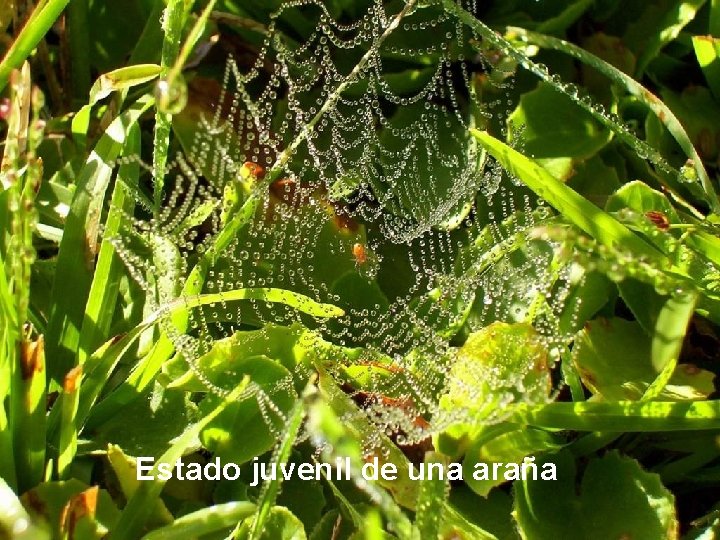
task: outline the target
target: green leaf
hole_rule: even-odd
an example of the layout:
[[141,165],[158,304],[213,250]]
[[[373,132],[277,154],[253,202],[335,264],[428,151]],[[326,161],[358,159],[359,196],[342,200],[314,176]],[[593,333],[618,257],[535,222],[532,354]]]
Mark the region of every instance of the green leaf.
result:
[[[475,479],[472,474],[476,463],[484,463],[490,465],[496,463],[522,463],[525,458],[531,455],[535,456],[547,451],[557,451],[561,446],[557,440],[548,432],[523,426],[515,426],[511,425],[501,427],[491,426],[487,428],[477,437],[468,450],[463,461],[464,476],[466,484],[476,493],[484,497],[490,493],[491,489],[506,482],[501,475],[496,481],[491,475],[488,479]],[[499,429],[504,431],[495,437]]]
[[496,322],[469,336],[451,367],[445,391],[440,398],[436,421],[443,425],[447,421],[451,426],[434,438],[435,446],[441,452],[452,457],[460,455],[482,429],[484,424],[497,415],[499,408],[506,410],[517,403],[541,404],[548,400],[551,387],[548,352],[540,337],[531,325],[520,323],[512,324]]
[[[157,385],[154,392],[147,392],[128,406],[119,414],[93,429],[92,445],[100,448],[110,444],[116,444],[132,456],[153,456],[161,454],[169,445],[171,441],[182,433],[184,429],[196,419],[196,406],[188,400],[187,394],[177,390],[166,390]],[[143,418],[143,422],[128,424],[128,418]]]
[[89,104],[92,106],[112,93],[112,92],[127,89],[148,82],[156,78],[160,74],[161,66],[154,64],[137,64],[118,69],[105,73],[98,78],[90,89],[90,93]]
[[630,538],[637,540],[678,539],[678,524],[675,514],[674,497],[662,484],[658,475],[645,472],[635,460],[622,456],[616,452],[610,452],[602,458],[591,461],[585,470],[578,496],[575,487],[575,465],[571,457],[566,453],[547,456],[544,462],[556,462],[558,470],[556,481],[531,480],[515,482],[515,516],[522,539],[540,540],[562,538],[582,538],[588,540],[606,540],[612,538]]
[[[90,354],[111,337],[109,333],[118,298],[119,282],[124,271],[124,267],[110,239],[119,233],[123,224],[132,213],[135,206],[134,201],[127,191],[127,186],[137,185],[139,174],[139,164],[135,162],[121,164],[119,169],[110,204],[110,208],[105,223],[104,236],[93,275],[80,333],[78,351],[78,364],[82,365]],[[138,124],[133,124],[129,129],[122,154],[126,156],[140,155],[141,134]]]
[[[207,449],[219,456],[225,461],[243,463],[270,450],[276,444],[278,431],[283,429],[284,416],[290,412],[296,399],[296,395],[292,387],[288,388],[287,381],[292,381],[292,374],[279,363],[265,356],[251,356],[224,366],[223,387],[232,387],[246,375],[261,390],[262,394],[254,392],[227,406],[214,421],[207,423],[200,435],[200,440]],[[216,407],[224,399],[214,394],[208,394],[200,404],[200,414],[202,415]],[[273,406],[268,411],[268,404],[271,400]],[[278,411],[282,416],[273,411]]]
[[[654,339],[643,332],[638,323],[616,318],[612,319],[598,319],[588,323],[576,339],[573,355],[573,362],[583,382],[593,393],[607,401],[636,400],[641,399],[649,387],[661,372],[677,345],[678,328],[671,327],[665,319],[670,318],[670,312],[663,317],[662,326],[670,328],[676,339],[671,339],[666,328]],[[658,397],[667,400],[705,399],[713,390],[713,373],[681,364],[675,368],[673,376]],[[686,319],[681,323],[680,344],[687,323]],[[653,356],[663,364],[655,366]],[[652,351],[655,342],[658,352]],[[673,349],[663,350],[663,346]]]
[[158,464],[163,463],[174,464],[197,439],[201,431],[221,413],[227,405],[233,403],[246,389],[250,379],[244,379],[215,409],[211,411],[198,422],[189,426],[157,460],[153,469],[149,474],[156,478],[142,483],[124,508],[117,525],[111,532],[109,539],[114,540],[130,540],[137,538],[145,523],[152,512],[154,504],[163,488],[165,482],[157,478],[158,472]]
[[524,152],[543,165],[547,159],[569,158],[562,178],[567,178],[572,170],[573,163],[592,157],[609,142],[611,135],[610,131],[595,121],[595,119],[566,96],[559,92],[550,84],[541,82],[536,89],[521,96],[520,103],[508,119],[508,140],[522,146]]
[[[47,331],[47,354],[54,359],[49,365],[49,375],[60,382],[66,372],[74,365],[86,303],[91,286],[97,251],[97,240],[105,193],[111,178],[115,159],[119,156],[130,129],[153,103],[152,97],[143,96],[131,108],[113,121],[103,135],[80,172],[72,203],[68,214],[58,255],[52,295],[52,309]],[[67,282],[73,283],[73,294],[67,294]]]

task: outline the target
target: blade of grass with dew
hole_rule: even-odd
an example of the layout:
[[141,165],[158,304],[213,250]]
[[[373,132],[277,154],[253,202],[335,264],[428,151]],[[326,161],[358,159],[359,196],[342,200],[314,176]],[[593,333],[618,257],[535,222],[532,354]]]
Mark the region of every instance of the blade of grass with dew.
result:
[[720,400],[672,402],[662,401],[576,402],[557,402],[531,407],[520,404],[510,421],[548,429],[583,431],[616,432],[648,432],[694,430],[720,430]]
[[[572,101],[585,110],[627,144],[637,153],[673,177],[677,177],[680,173],[669,164],[658,151],[645,142],[637,138],[628,127],[621,124],[595,106],[591,102],[578,98],[576,86],[561,81],[544,66],[534,62],[520,50],[469,12],[464,9],[453,0],[439,0],[447,13],[454,15],[458,20],[476,32],[489,44],[511,57],[532,74],[551,85],[558,91],[569,97]],[[679,182],[674,182],[667,186],[674,191],[678,191]],[[696,171],[703,167],[701,163],[694,163]],[[663,178],[659,178],[664,182],[672,182]],[[713,208],[720,209],[720,204]],[[698,173],[698,177],[702,178],[702,174]]]
[[606,246],[613,248],[629,250],[636,255],[646,257],[651,260],[661,262],[663,258],[662,254],[614,218],[581,196],[573,190],[552,176],[548,171],[538,164],[487,133],[471,129],[472,134],[502,166],[515,176],[575,225]]
[[0,92],[4,89],[8,82],[12,70],[20,67],[29,56],[58,18],[70,0],[50,0],[37,6],[13,43],[7,51],[0,64]]
[[[169,81],[168,75],[175,64],[178,57],[182,36],[182,32],[192,6],[192,2],[187,0],[169,0],[166,5],[162,20],[164,36],[161,54],[161,66],[159,90],[158,94],[162,101],[171,100],[169,93],[179,90],[176,84],[185,84],[178,78]],[[169,148],[170,135],[172,124],[172,115],[164,104],[158,103],[155,114],[153,154],[154,202],[154,208],[156,215],[160,210],[164,185],[164,178]]]
[[142,540],[184,540],[218,532],[231,527],[250,516],[256,511],[256,505],[247,501],[240,501],[214,505],[179,517],[171,524],[155,530],[142,537]]
[[[132,161],[123,164],[119,167],[108,214],[105,222],[104,235],[94,273],[81,328],[77,358],[77,364],[82,365],[89,354],[107,340],[116,306],[120,281],[124,267],[109,239],[118,234],[122,227],[122,223],[131,215],[134,208],[134,200],[127,192],[127,186],[137,186],[139,176],[139,163]],[[140,152],[140,130],[138,124],[133,124],[128,131],[122,154],[126,156],[137,156]]]
[[108,540],[132,540],[139,538],[143,527],[154,507],[154,503],[160,495],[166,481],[158,479],[158,464],[163,463],[173,464],[182,457],[188,447],[194,444],[202,430],[211,422],[230,404],[236,401],[246,389],[250,381],[249,377],[245,377],[241,383],[212,411],[196,423],[190,426],[181,434],[164,454],[159,457],[149,475],[156,479],[142,482],[125,507],[115,527],[108,535]]
[[[271,462],[277,464],[278,469],[287,463],[299,433],[305,414],[305,405],[304,400],[301,396],[296,402],[287,419],[285,429],[276,451],[271,458]],[[250,540],[258,540],[262,537],[266,522],[277,499],[283,479],[283,475],[276,475],[274,479],[265,483],[258,499],[258,508],[250,530]],[[308,386],[315,383],[311,381]]]
[[632,95],[636,97],[651,110],[665,127],[691,161],[707,197],[707,202],[717,211],[720,207],[716,191],[705,169],[701,158],[686,131],[671,109],[656,96],[633,78],[597,56],[578,46],[561,39],[514,27],[508,27],[507,31],[509,35],[515,35],[537,46],[565,53],[593,68],[612,81],[622,86]]
[[[52,295],[52,307],[48,324],[47,347],[48,356],[53,360],[48,374],[60,382],[65,373],[73,367],[86,305],[92,282],[100,220],[106,192],[113,171],[114,163],[121,151],[130,128],[153,103],[152,96],[144,96],[112,122],[100,139],[78,176],[77,185],[66,223],[58,254]],[[67,283],[73,283],[73,294],[68,294]]]

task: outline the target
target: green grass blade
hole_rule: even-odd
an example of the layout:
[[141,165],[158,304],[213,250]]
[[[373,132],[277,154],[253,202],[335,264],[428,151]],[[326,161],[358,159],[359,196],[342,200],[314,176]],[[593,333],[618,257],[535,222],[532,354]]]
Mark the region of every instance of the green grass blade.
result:
[[651,110],[665,127],[691,161],[707,196],[707,201],[717,212],[720,208],[720,202],[700,156],[683,126],[669,107],[636,80],[602,59],[578,46],[561,39],[526,30],[520,28],[510,27],[507,33],[516,35],[537,46],[562,52],[571,56],[596,70],[612,81],[622,86],[632,95],[636,97]]
[[183,540],[217,532],[232,527],[237,523],[252,515],[256,509],[255,504],[245,501],[214,505],[185,515],[177,519],[171,524],[153,531],[144,536],[141,540]]
[[0,93],[8,83],[11,71],[20,67],[24,61],[28,58],[34,49],[56,21],[70,0],[49,0],[43,4],[39,5],[33,13],[30,20],[25,24],[16,39],[7,51],[0,64]]
[[108,540],[134,540],[139,537],[144,525],[154,508],[154,504],[163,489],[165,482],[157,478],[159,462],[173,464],[182,457],[188,447],[194,444],[202,430],[220,414],[228,404],[235,402],[246,388],[251,380],[247,376],[234,391],[230,393],[215,409],[196,423],[188,427],[175,441],[165,453],[156,461],[154,469],[148,474],[156,479],[142,482],[123,510],[119,520],[115,527],[108,536]]
[[581,99],[577,96],[578,90],[576,86],[562,82],[545,67],[532,61],[525,53],[514,46],[506,39],[479,20],[471,13],[464,9],[453,0],[439,0],[446,12],[455,16],[458,20],[481,36],[486,42],[509,56],[534,75],[553,86],[557,91],[564,94],[575,103],[586,111],[628,145],[639,155],[643,156],[652,163],[670,175],[680,175],[679,171],[673,169],[658,151],[645,142],[637,138],[628,127],[618,122],[609,115],[601,111],[589,101]]
[[476,130],[470,130],[473,135],[501,165],[518,178],[540,197],[546,201],[571,222],[601,243],[613,249],[628,250],[638,256],[643,256],[655,261],[662,261],[662,254],[611,216],[581,196],[551,175],[548,171],[538,164],[487,133]]
[[46,437],[46,378],[44,341],[41,335],[36,341],[30,341],[25,337],[13,346],[18,346],[18,364],[14,370],[10,398],[10,418],[19,492],[23,492],[33,487],[43,480],[45,465]]
[[88,15],[89,9],[88,0],[74,0],[69,3],[67,15],[67,34],[70,52],[71,62],[72,97],[79,100],[84,100],[91,83],[90,52],[90,34],[88,30]]
[[60,479],[65,479],[76,453],[78,429],[77,416],[82,376],[82,366],[75,366],[65,377],[63,384],[63,391],[58,399],[60,410],[60,435],[57,460],[57,474]]
[[[443,512],[449,492],[449,484],[447,480],[438,476],[432,478],[428,476],[420,482],[416,514],[415,527],[420,539],[438,538]],[[439,463],[444,467],[448,466],[447,459],[440,454],[433,452],[427,452],[424,461],[426,466],[432,463]]]
[[[279,445],[271,460],[273,463],[277,463],[279,471],[281,465],[287,464],[305,415],[304,402],[302,398],[297,400],[289,415],[284,432]],[[269,516],[278,496],[283,478],[282,475],[276,475],[275,479],[264,484],[259,499],[258,509],[252,524],[250,535],[250,540],[258,540],[262,537],[266,521]]]
[[692,41],[696,57],[711,91],[716,100],[720,98],[720,40],[711,36],[693,36]]
[[[48,373],[59,382],[66,372],[73,367],[79,343],[80,333],[89,292],[92,284],[99,224],[106,191],[114,168],[114,162],[120,154],[130,128],[153,103],[151,96],[143,96],[129,109],[112,122],[97,144],[80,173],[77,182],[77,186],[66,222],[58,256],[52,295],[52,308],[48,325],[47,346],[48,357],[52,360]],[[73,294],[68,294],[67,283],[73,283]]]
[[641,78],[650,62],[653,60],[666,45],[676,39],[684,27],[694,20],[698,11],[706,2],[706,0],[677,0],[673,9],[668,10],[661,24],[661,28],[652,30],[649,42],[643,50],[638,59],[635,74],[637,78]]
[[[109,211],[106,219],[104,235],[93,277],[79,337],[78,364],[82,365],[90,352],[95,350],[110,337],[109,333],[117,301],[120,280],[123,274],[123,265],[110,241],[121,229],[122,224],[134,209],[134,200],[127,192],[127,186],[137,186],[139,174],[139,164],[133,161],[120,166],[114,187]],[[127,156],[138,156],[140,151],[140,132],[138,124],[134,124],[129,130],[123,153]]]
[[[91,406],[97,398],[108,377],[121,357],[141,334],[167,314],[173,321],[178,313],[187,313],[189,309],[206,305],[239,300],[253,300],[283,304],[315,317],[324,318],[338,317],[344,314],[343,310],[332,305],[319,303],[303,295],[280,289],[266,288],[240,289],[222,293],[198,295],[185,298],[181,297],[168,304],[151,315],[141,324],[137,326],[113,346],[113,352],[103,353],[91,363],[99,366],[89,372],[83,387],[88,396],[81,401],[81,414],[89,414]],[[159,352],[149,354],[137,365],[128,378],[103,400],[94,407],[87,423],[88,427],[93,427],[112,416],[142,393],[152,381],[164,362],[166,349]],[[166,337],[156,344],[173,350],[173,343]]]
[[693,315],[698,299],[698,295],[693,293],[670,297],[665,303],[660,311],[656,324],[651,346],[651,355],[653,366],[660,373],[643,394],[642,399],[649,400],[658,397],[669,381],[676,368],[688,326]]
[[[163,90],[167,93],[176,91],[172,84],[183,84],[180,80],[167,81],[167,76],[177,60],[184,26],[192,3],[185,0],[169,0],[163,14],[163,25],[164,37],[161,55],[161,66],[160,79],[166,85]],[[155,213],[159,212],[162,201],[162,195],[164,187],[164,179],[169,147],[170,134],[172,125],[172,115],[159,107],[156,111],[155,118],[153,160],[154,194],[154,203]]]
[[624,432],[648,432],[694,430],[720,430],[720,400],[680,402],[650,401],[587,402],[557,402],[534,407],[520,406],[513,418],[514,421],[528,425],[550,429],[581,431]]

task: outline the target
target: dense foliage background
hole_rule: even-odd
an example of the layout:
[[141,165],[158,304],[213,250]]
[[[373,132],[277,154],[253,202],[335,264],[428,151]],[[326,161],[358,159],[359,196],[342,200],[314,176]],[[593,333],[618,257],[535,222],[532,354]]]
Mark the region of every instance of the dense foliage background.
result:
[[[618,0],[394,1],[168,0],[15,0],[0,4],[0,128],[4,142],[0,181],[0,538],[282,538],[711,539],[720,534],[720,402],[716,401],[720,318],[720,59],[720,2],[713,0],[622,2]],[[252,463],[299,463],[350,455],[355,469],[374,455],[406,472],[411,463],[462,462],[465,479],[380,482],[281,479],[250,487]],[[237,481],[137,481],[136,457],[204,464],[217,458],[243,466]],[[558,465],[558,481],[472,479],[473,463],[518,463],[528,456]]]

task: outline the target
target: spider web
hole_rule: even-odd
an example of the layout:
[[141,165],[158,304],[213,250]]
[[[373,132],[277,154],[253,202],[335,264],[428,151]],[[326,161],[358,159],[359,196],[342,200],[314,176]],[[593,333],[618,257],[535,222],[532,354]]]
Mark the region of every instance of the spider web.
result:
[[[228,392],[220,379],[207,376],[200,360],[219,340],[243,331],[300,325],[318,339],[318,358],[334,351],[341,355],[323,365],[382,432],[400,434],[404,443],[417,443],[455,423],[468,421],[468,411],[441,408],[438,396],[457,383],[449,375],[459,347],[468,336],[494,322],[531,322],[553,361],[566,340],[558,321],[579,278],[573,265],[558,262],[559,243],[537,238],[533,231],[552,220],[551,212],[489,158],[467,133],[471,127],[504,126],[514,77],[499,60],[504,52],[484,47],[481,38],[436,5],[372,1],[355,21],[336,21],[321,1],[301,0],[285,3],[272,17],[255,63],[243,67],[229,59],[213,116],[201,116],[192,140],[168,168],[169,189],[162,211],[152,219],[137,219],[114,241],[120,254],[157,307],[177,297],[180,286],[232,216],[252,196],[261,201],[251,220],[207,268],[203,293],[218,293],[245,288],[279,288],[343,308],[345,315],[328,319],[311,317],[282,304],[258,300],[225,302],[192,310],[187,331],[178,332],[169,319],[162,326],[193,372],[214,393]],[[279,435],[286,415],[273,397],[292,388],[293,378],[284,377],[270,388],[252,383],[244,398],[255,399],[273,433]],[[495,384],[521,390],[505,393],[481,419],[486,424],[502,420],[507,404],[522,397],[522,377]],[[299,12],[308,24],[303,39],[288,36],[286,20]],[[479,369],[471,377],[489,380],[498,376],[492,369]],[[478,95],[481,81],[494,81],[492,95]],[[307,377],[309,366],[299,363],[293,376]],[[473,392],[474,381],[464,381],[467,392]],[[475,12],[474,0],[464,7]]]

